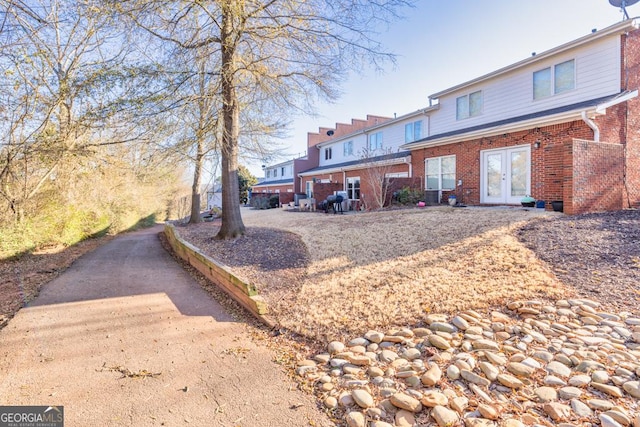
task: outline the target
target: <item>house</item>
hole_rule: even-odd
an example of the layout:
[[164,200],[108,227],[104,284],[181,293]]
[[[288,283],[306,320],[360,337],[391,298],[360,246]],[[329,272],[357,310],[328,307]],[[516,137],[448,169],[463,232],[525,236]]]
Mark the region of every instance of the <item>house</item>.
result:
[[[391,118],[373,115],[367,115],[366,119],[352,119],[350,124],[346,123],[336,123],[334,128],[320,127],[317,132],[308,132],[307,137],[307,151],[306,155],[277,164],[264,167],[264,178],[257,184],[252,187],[252,194],[281,193],[281,200],[283,204],[294,200],[293,194],[308,193],[310,198],[312,190],[306,182],[298,177],[303,172],[317,167],[320,161],[320,152],[318,145],[330,140],[341,137],[389,120]],[[283,193],[290,193],[286,197]]]
[[431,95],[430,104],[436,106],[428,115],[429,126],[423,138],[399,147],[410,152],[413,174],[424,177],[426,191],[436,191],[442,196],[453,193],[465,203],[477,205],[518,204],[523,196],[530,195],[539,200],[563,202],[565,213],[572,214],[640,206],[640,102],[638,95],[640,72],[640,34],[638,20],[626,20],[483,76]]
[[629,19],[479,77],[429,96],[429,106],[393,119],[371,116],[356,125],[337,125],[335,130],[323,128],[316,134],[309,134],[307,163],[292,168],[292,192],[303,192],[319,201],[335,190],[345,191],[354,208],[371,207],[371,201],[376,198],[373,173],[382,173],[382,179],[395,180],[426,191],[425,198],[440,201],[453,193],[461,203],[476,205],[519,205],[522,198],[530,195],[550,207],[552,201],[562,202],[566,214],[640,207],[640,99],[637,94],[640,82],[640,21]]
[[[401,148],[402,145],[421,139],[422,135],[427,135],[429,123],[427,114],[432,109],[426,108],[398,117],[378,122],[354,132],[336,136],[313,146],[319,153],[319,161],[317,167],[302,172],[298,175],[308,196],[315,195],[318,201],[337,190],[345,191],[353,209],[358,209],[366,199],[366,207],[375,207],[375,199],[385,196],[377,193],[376,183],[381,179],[413,177],[411,155],[409,151]],[[330,187],[323,186],[323,190],[318,195],[317,184],[336,184]]]

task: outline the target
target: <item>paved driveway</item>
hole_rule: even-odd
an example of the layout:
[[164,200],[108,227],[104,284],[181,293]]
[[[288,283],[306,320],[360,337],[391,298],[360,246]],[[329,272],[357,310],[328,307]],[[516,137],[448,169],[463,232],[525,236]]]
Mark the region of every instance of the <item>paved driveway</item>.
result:
[[255,345],[248,336],[243,324],[235,322],[162,248],[156,235],[161,227],[125,234],[76,261],[66,272],[44,287],[39,297],[28,307],[21,310],[0,333],[0,405],[64,405],[66,427],[81,426],[306,426],[312,421],[318,426],[332,425],[316,407],[313,398],[297,390],[279,366],[272,362],[273,355],[267,348]]

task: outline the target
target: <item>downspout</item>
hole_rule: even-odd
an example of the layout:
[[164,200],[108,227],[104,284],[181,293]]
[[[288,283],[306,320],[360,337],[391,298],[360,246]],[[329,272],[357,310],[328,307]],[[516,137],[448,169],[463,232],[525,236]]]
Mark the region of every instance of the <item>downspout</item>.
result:
[[583,121],[593,130],[594,134],[594,141],[596,142],[600,142],[600,131],[597,125],[593,120],[588,118],[587,115],[586,111],[582,111],[581,116]]

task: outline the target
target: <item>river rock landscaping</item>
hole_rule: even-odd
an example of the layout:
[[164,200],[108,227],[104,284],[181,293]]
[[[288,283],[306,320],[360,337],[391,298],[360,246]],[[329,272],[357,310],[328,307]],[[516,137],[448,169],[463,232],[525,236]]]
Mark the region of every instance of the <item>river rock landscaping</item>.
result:
[[628,313],[604,312],[596,301],[584,299],[570,299],[548,304],[537,301],[518,301],[510,303],[503,310],[482,314],[470,309],[453,315],[427,314],[424,327],[391,329],[386,331],[372,330],[347,342],[333,341],[327,345],[326,351],[299,363],[296,372],[302,380],[312,385],[328,412],[341,413],[348,427],[479,426],[519,427],[524,426],[640,426],[640,319]]

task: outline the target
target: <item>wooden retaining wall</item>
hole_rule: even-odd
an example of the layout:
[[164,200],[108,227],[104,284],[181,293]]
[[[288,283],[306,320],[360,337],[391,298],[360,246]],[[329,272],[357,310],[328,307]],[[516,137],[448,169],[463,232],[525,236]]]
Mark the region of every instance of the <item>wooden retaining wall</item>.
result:
[[267,316],[268,312],[268,307],[265,300],[259,295],[254,285],[236,276],[229,267],[208,257],[204,254],[196,247],[185,241],[181,238],[173,225],[169,224],[165,224],[164,232],[170,245],[175,253],[181,258],[187,262],[230,296],[261,321],[270,326],[275,326],[274,322]]

